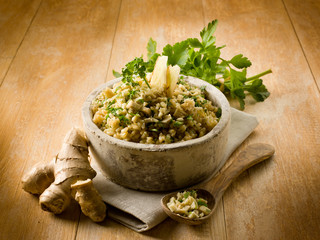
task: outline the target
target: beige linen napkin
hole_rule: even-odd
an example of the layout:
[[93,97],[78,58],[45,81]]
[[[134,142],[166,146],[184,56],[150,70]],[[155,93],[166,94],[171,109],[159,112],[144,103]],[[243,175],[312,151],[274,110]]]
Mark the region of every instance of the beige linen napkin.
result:
[[[109,180],[100,173],[98,168],[93,161],[93,168],[97,170],[97,175],[93,181],[95,186],[102,196],[103,200],[108,204],[108,216],[126,226],[138,232],[146,231],[150,229],[163,221],[167,216],[163,211],[161,207],[160,201],[164,194],[165,193],[151,193],[138,191],[125,188],[114,183]],[[222,162],[217,171],[221,168],[232,153],[250,134],[258,124],[257,119],[253,116],[235,109],[231,109],[231,121],[227,148]],[[212,176],[216,175],[215,171]]]

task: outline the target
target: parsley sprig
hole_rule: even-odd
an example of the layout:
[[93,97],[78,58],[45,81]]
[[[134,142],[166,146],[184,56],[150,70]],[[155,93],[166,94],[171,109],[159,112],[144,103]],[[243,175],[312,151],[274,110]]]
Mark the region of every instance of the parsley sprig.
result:
[[[162,51],[162,55],[168,56],[168,65],[179,65],[181,69],[181,74],[196,77],[206,81],[220,89],[224,94],[236,99],[239,101],[241,110],[245,108],[245,99],[247,95],[251,95],[256,101],[261,102],[268,98],[270,94],[263,82],[261,77],[272,72],[271,69],[247,78],[247,68],[252,65],[251,61],[246,57],[241,54],[239,54],[228,60],[221,57],[221,50],[224,46],[217,47],[215,44],[216,39],[213,35],[217,27],[218,20],[212,20],[200,33],[200,39],[196,38],[189,38],[183,41],[175,43],[174,45],[167,44]],[[160,54],[156,52],[157,43],[151,37],[147,45],[148,57],[148,61],[144,62],[142,57],[136,58],[127,64],[125,69],[122,69],[122,75],[126,80],[128,71],[143,76],[142,70],[152,72],[157,58]],[[116,77],[121,75],[114,71]]]
[[[121,74],[113,70],[113,74],[115,77],[119,77],[123,76],[122,81],[123,82],[133,87],[138,85],[138,83],[134,81],[134,76],[138,76],[142,79],[144,80],[144,81],[150,89],[150,86],[147,80],[146,81],[146,76],[147,66],[150,70],[150,67],[148,67],[148,63],[144,62],[143,58],[141,57],[136,57],[135,59],[127,63],[123,69]],[[154,64],[153,67],[154,69]]]

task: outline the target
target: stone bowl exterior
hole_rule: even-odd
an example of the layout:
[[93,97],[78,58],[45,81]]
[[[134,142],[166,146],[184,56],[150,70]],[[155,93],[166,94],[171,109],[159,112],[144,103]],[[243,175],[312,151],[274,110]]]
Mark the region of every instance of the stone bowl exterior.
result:
[[156,145],[157,144],[145,144],[129,142],[112,137],[106,134],[95,125],[92,120],[91,102],[107,86],[112,88],[113,84],[121,80],[121,78],[117,78],[102,85],[95,89],[87,98],[83,105],[82,112],[85,133],[88,139],[92,156],[103,174],[112,181],[122,186],[133,189],[145,191],[169,191],[187,187],[198,183],[208,178],[218,171],[226,147],[231,116],[229,103],[225,96],[215,87],[208,83],[199,79],[191,77],[185,77],[185,80],[198,87],[206,85],[207,96],[214,104],[222,109],[222,114],[219,123],[208,133],[204,136],[199,138],[177,143]]

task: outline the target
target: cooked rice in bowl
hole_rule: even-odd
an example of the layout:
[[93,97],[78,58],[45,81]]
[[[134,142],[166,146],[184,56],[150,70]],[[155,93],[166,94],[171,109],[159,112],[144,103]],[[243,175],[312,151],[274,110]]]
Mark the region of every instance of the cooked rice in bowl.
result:
[[120,81],[113,85],[112,89],[108,87],[97,96],[93,101],[91,107],[93,115],[93,121],[102,131],[111,136],[119,139],[134,142],[148,144],[166,144],[179,142],[201,137],[213,129],[218,122],[221,113],[219,108],[213,105],[211,101],[206,98],[206,93],[205,88],[200,88],[192,85],[186,81],[181,76],[173,93],[170,97],[148,86],[146,81],[138,77],[129,83]]

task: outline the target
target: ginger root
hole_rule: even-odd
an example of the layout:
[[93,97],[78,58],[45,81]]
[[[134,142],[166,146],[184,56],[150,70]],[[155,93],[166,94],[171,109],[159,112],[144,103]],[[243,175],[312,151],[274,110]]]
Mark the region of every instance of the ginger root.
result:
[[43,191],[49,187],[52,182],[54,182],[54,161],[53,161],[48,164],[37,163],[31,170],[31,171],[24,175],[22,179],[22,188],[26,191],[32,194],[36,194],[40,195]]
[[[39,200],[40,205],[43,210],[59,214],[63,212],[68,206],[72,198],[71,190],[71,186],[75,184],[73,188],[78,190],[81,193],[75,193],[75,200],[79,202],[81,209],[86,209],[83,213],[88,216],[94,221],[103,221],[106,215],[106,206],[98,193],[94,188],[91,181],[96,175],[95,170],[91,168],[88,158],[88,144],[83,132],[76,128],[72,128],[67,134],[64,140],[60,151],[52,163],[45,165],[38,164],[28,173],[22,178],[22,188],[29,193],[40,195]],[[91,187],[79,187],[84,184],[80,182],[89,180]],[[89,199],[90,203],[85,202]]]
[[101,222],[105,218],[106,206],[103,202],[100,195],[94,187],[92,182],[91,179],[88,179],[84,181],[79,180],[76,183],[71,185],[72,193],[72,195],[76,201],[80,204],[82,212],[87,216],[91,218],[93,221],[97,222]]

